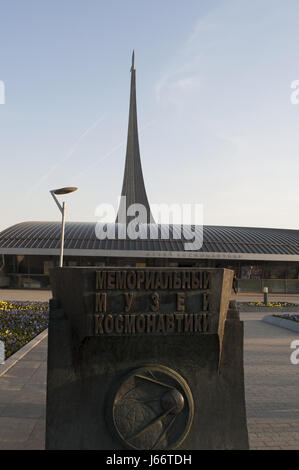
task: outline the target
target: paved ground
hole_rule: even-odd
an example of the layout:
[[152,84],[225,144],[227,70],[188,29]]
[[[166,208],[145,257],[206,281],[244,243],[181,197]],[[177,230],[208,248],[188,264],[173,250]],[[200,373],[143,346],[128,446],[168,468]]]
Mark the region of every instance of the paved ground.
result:
[[[234,294],[233,293],[231,298],[241,302],[246,302],[263,301],[264,297],[263,293],[240,293],[236,295]],[[297,294],[268,294],[268,299],[270,303],[272,301],[277,302],[281,302],[279,301],[286,302],[295,303],[299,304],[299,295]]]
[[[299,337],[293,332],[261,322],[262,313],[242,313],[245,329],[244,360],[247,415],[251,449],[299,449],[299,365],[292,365],[290,361],[290,343]],[[46,356],[47,340],[46,338],[1,376],[1,365],[0,369],[0,449],[44,449],[45,411],[46,381]]]
[[1,369],[6,368],[6,364],[0,367],[0,450],[7,449],[15,450],[16,449],[44,449],[45,419],[46,379],[47,337],[43,340],[5,373],[1,376]]
[[299,339],[299,335],[291,331],[265,323],[260,320],[262,314],[258,313],[244,313],[240,316],[244,320],[245,332],[244,357],[246,401],[248,425],[250,440],[250,449],[299,449],[299,365],[291,365],[290,356],[292,350],[289,346],[293,340]]
[[0,289],[0,300],[5,301],[5,300],[26,301],[48,301],[52,296],[52,290],[39,290],[7,289]]

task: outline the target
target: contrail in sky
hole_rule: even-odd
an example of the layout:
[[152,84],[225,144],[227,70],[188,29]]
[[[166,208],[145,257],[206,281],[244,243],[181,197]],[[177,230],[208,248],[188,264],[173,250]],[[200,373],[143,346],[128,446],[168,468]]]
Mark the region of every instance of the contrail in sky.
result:
[[95,121],[92,125],[83,132],[75,143],[69,150],[63,158],[57,162],[40,178],[36,184],[31,187],[27,194],[27,196],[32,194],[54,171],[63,163],[72,157],[72,156],[75,152],[79,146],[82,140],[100,124],[104,120],[104,116],[101,116],[100,118]]
[[[83,175],[89,173],[89,171],[95,168],[107,158],[114,153],[120,148],[126,145],[126,139],[115,146],[105,154],[102,156],[94,163],[85,168],[84,171],[81,171],[71,178],[73,178],[75,182],[76,181]],[[140,129],[139,134],[141,135],[143,131],[152,125],[157,121],[155,120],[149,122],[144,126]]]

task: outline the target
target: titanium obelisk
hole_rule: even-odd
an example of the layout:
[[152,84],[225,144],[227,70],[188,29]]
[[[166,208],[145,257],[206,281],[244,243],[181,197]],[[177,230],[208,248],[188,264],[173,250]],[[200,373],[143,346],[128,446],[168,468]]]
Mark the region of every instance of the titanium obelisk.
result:
[[[131,72],[131,80],[130,101],[128,131],[126,156],[124,176],[121,196],[126,198],[126,208],[134,204],[141,204],[146,210],[146,215],[145,220],[142,220],[143,223],[154,223],[149,204],[145,188],[140,156],[139,142],[138,133],[137,114],[136,89],[136,78],[135,55],[133,50]],[[127,223],[131,219],[125,214],[120,214],[120,209],[119,209],[116,222],[122,222]]]

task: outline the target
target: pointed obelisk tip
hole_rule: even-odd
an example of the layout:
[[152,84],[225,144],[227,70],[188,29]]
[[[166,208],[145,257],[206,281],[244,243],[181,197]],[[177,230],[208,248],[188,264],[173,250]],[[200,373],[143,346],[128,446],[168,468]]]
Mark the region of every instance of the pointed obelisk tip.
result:
[[133,49],[132,58],[132,62],[131,71],[135,70],[135,53]]

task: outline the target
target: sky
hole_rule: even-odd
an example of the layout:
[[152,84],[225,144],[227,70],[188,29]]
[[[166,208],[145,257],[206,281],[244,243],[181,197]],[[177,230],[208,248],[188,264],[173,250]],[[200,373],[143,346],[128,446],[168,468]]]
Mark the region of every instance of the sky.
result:
[[299,2],[294,0],[110,0],[0,0],[0,81],[5,89],[5,103],[0,105],[0,151],[1,165],[0,230],[19,222],[34,220],[59,220],[60,214],[48,191],[64,186],[78,186],[78,191],[66,197],[68,221],[97,221],[96,210],[99,205],[110,203],[116,207],[122,186],[128,119],[131,55],[135,49],[139,138],[144,178],[149,201],[155,204],[203,204],[204,224],[256,227],[299,228],[299,105],[291,99],[291,84],[299,78]]

